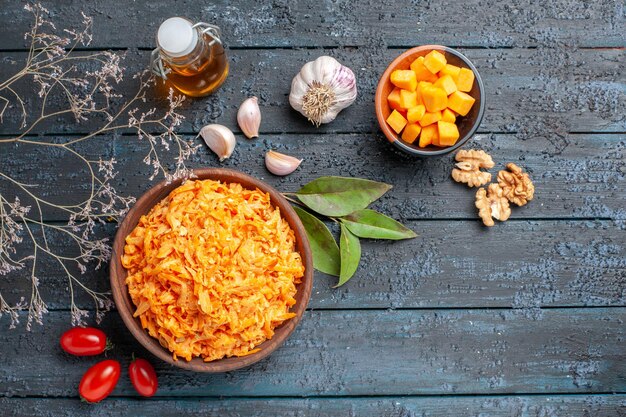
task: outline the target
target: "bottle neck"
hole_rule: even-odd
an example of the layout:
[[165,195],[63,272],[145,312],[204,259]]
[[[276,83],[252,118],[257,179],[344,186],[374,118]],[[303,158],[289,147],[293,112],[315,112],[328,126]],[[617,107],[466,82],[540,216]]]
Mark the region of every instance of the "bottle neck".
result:
[[[207,56],[210,52],[207,47],[207,44],[202,33],[198,31],[198,36],[196,44],[192,51],[185,55],[178,57],[174,57],[167,54],[159,44],[159,53],[166,64],[167,63],[174,71],[178,67],[182,68],[191,65],[203,57]],[[193,30],[198,30],[195,27]]]

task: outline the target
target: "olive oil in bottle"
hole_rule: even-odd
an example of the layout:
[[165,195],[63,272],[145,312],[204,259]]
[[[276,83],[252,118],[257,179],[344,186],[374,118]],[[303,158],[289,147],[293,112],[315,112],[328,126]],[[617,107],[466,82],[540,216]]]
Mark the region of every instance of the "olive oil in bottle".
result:
[[228,60],[221,41],[219,27],[201,22],[194,24],[187,19],[180,17],[172,17],[163,22],[159,28],[157,35],[157,48],[152,52],[151,70],[162,79],[166,86],[170,86],[188,96],[197,97],[209,95],[219,87],[225,80],[228,74]]

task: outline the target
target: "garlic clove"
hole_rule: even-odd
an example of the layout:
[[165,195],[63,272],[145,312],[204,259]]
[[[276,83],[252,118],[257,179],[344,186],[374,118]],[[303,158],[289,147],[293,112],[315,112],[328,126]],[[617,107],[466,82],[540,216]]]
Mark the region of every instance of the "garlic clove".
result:
[[265,163],[268,170],[272,173],[279,176],[284,176],[289,174],[296,170],[300,164],[301,164],[302,160],[291,156],[280,153],[271,150],[266,153],[265,158]]
[[231,156],[236,144],[236,140],[232,131],[223,125],[215,124],[212,124],[205,126],[201,129],[199,134],[212,151],[219,157],[220,162]]
[[242,131],[247,138],[259,137],[259,129],[261,121],[261,115],[257,97],[252,97],[245,100],[240,106],[237,115],[237,121]]

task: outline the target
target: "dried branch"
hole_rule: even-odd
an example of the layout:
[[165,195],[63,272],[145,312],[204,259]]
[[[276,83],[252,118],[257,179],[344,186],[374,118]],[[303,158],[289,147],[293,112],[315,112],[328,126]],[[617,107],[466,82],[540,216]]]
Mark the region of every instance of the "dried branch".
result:
[[[83,165],[75,169],[88,171],[88,197],[81,201],[58,204],[41,192],[44,184],[25,184],[10,173],[0,171],[0,277],[29,268],[31,273],[23,276],[30,280],[32,289],[28,302],[25,297],[12,304],[8,302],[0,286],[0,316],[8,314],[13,328],[19,322],[19,311],[28,310],[27,329],[35,322],[42,324],[47,307],[39,292],[37,269],[42,257],[52,257],[68,279],[73,325],[83,324],[88,313],[75,304],[75,289],[80,289],[93,298],[98,322],[111,305],[108,294],[93,291],[84,284],[81,276],[87,272],[89,265],[97,268],[108,261],[111,251],[106,238],[94,238],[96,224],[121,219],[135,199],[118,194],[112,183],[116,175],[115,158],[91,160],[80,153],[76,145],[87,140],[93,140],[120,129],[133,131],[148,146],[144,162],[152,167],[151,180],[161,175],[168,180],[190,176],[191,172],[184,164],[199,147],[178,136],[175,131],[185,118],[177,112],[185,98],[174,96],[172,90],[168,98],[169,106],[165,111],[154,108],[140,113],[139,107],[146,102],[147,93],[154,85],[154,80],[145,72],[132,76],[140,83],[136,94],[125,101],[115,88],[124,79],[124,69],[121,65],[122,55],[107,51],[83,53],[75,52],[76,47],[90,45],[92,19],[83,14],[82,30],[63,29],[62,36],[48,17],[50,12],[39,4],[26,4],[25,9],[33,14],[34,22],[30,31],[24,35],[30,46],[23,68],[0,83],[0,123],[4,122],[7,112],[15,111],[20,122],[20,132],[13,137],[0,139],[0,155],[9,156],[8,146],[20,143],[60,150],[78,159]],[[44,121],[71,114],[78,123],[88,122],[92,132],[60,142],[47,136],[37,136],[33,134]],[[31,80],[38,90],[39,108],[30,121],[25,101],[15,86],[25,80]],[[69,219],[64,225],[45,223],[44,212],[57,209]],[[62,253],[48,243],[50,233],[65,236],[71,243],[72,248],[64,247]],[[168,170],[161,162],[172,145],[178,151],[173,172]],[[50,110],[51,97],[60,98],[63,105]],[[17,245],[27,246],[29,255],[18,257]],[[20,196],[29,201],[27,206],[19,200]],[[71,272],[77,267],[80,273]],[[67,256],[72,252],[78,255]]]

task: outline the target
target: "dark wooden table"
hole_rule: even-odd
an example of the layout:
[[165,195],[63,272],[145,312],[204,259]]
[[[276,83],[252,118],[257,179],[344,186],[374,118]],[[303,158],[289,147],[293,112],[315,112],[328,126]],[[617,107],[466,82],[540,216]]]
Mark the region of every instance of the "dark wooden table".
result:
[[[333,278],[316,273],[312,299],[301,324],[287,343],[267,359],[244,370],[215,375],[184,372],[156,361],[136,343],[113,310],[101,324],[117,346],[110,355],[128,364],[132,353],[154,360],[161,384],[156,398],[140,400],[124,375],[111,398],[94,407],[80,402],[76,390],[83,371],[98,358],[68,358],[58,347],[58,337],[70,324],[66,277],[50,262],[44,269],[41,288],[50,310],[43,327],[9,329],[6,316],[0,322],[0,416],[44,415],[221,416],[617,416],[626,414],[626,78],[624,4],[620,1],[527,0],[438,2],[279,0],[265,3],[241,0],[201,2],[95,0],[96,1],[44,1],[60,27],[79,25],[81,9],[94,18],[94,49],[128,50],[124,64],[132,73],[146,67],[157,27],[167,16],[180,15],[221,25],[228,48],[232,71],[225,85],[213,96],[187,102],[181,131],[191,137],[204,125],[213,121],[234,127],[238,104],[249,95],[259,96],[263,114],[262,135],[257,141],[240,140],[232,158],[222,164],[204,147],[192,160],[193,167],[224,166],[242,170],[288,192],[321,175],[361,176],[394,184],[394,188],[375,208],[402,220],[421,235],[418,239],[395,243],[365,242],[362,264],[354,278],[341,289],[332,289]],[[488,230],[480,224],[473,203],[474,193],[450,180],[452,157],[419,160],[399,154],[380,135],[373,109],[374,89],[386,64],[408,47],[433,43],[457,47],[475,63],[485,81],[487,105],[484,121],[469,146],[487,150],[500,167],[511,160],[527,168],[536,185],[535,200],[514,212],[511,219]],[[327,53],[355,70],[360,96],[335,122],[316,129],[290,108],[287,98],[291,80],[303,63]],[[0,154],[0,170],[50,182],[46,193],[63,199],[83,195],[86,188],[72,173],[72,159],[16,144],[10,153]],[[149,168],[139,160],[144,144],[127,135],[112,135],[84,146],[88,154],[115,156],[123,173],[114,181],[123,194],[138,196],[149,187]],[[25,56],[24,34],[32,20],[19,1],[6,2],[1,6],[0,72],[5,77]],[[288,178],[277,178],[266,172],[261,159],[269,148],[305,158],[301,168]],[[59,118],[32,133],[63,137],[88,132],[90,126]],[[0,290],[23,295],[29,294],[28,271],[0,277]],[[85,279],[92,288],[108,291],[107,270],[90,271]],[[20,121],[7,118],[0,127],[3,136],[16,133]],[[113,236],[115,224],[99,227],[98,236]],[[135,88],[129,76],[119,87],[123,93]],[[93,308],[88,296],[76,295],[80,306]],[[27,107],[36,100],[34,89],[27,91]],[[45,221],[62,222],[68,220],[51,214]],[[68,244],[59,238],[52,245]]]

